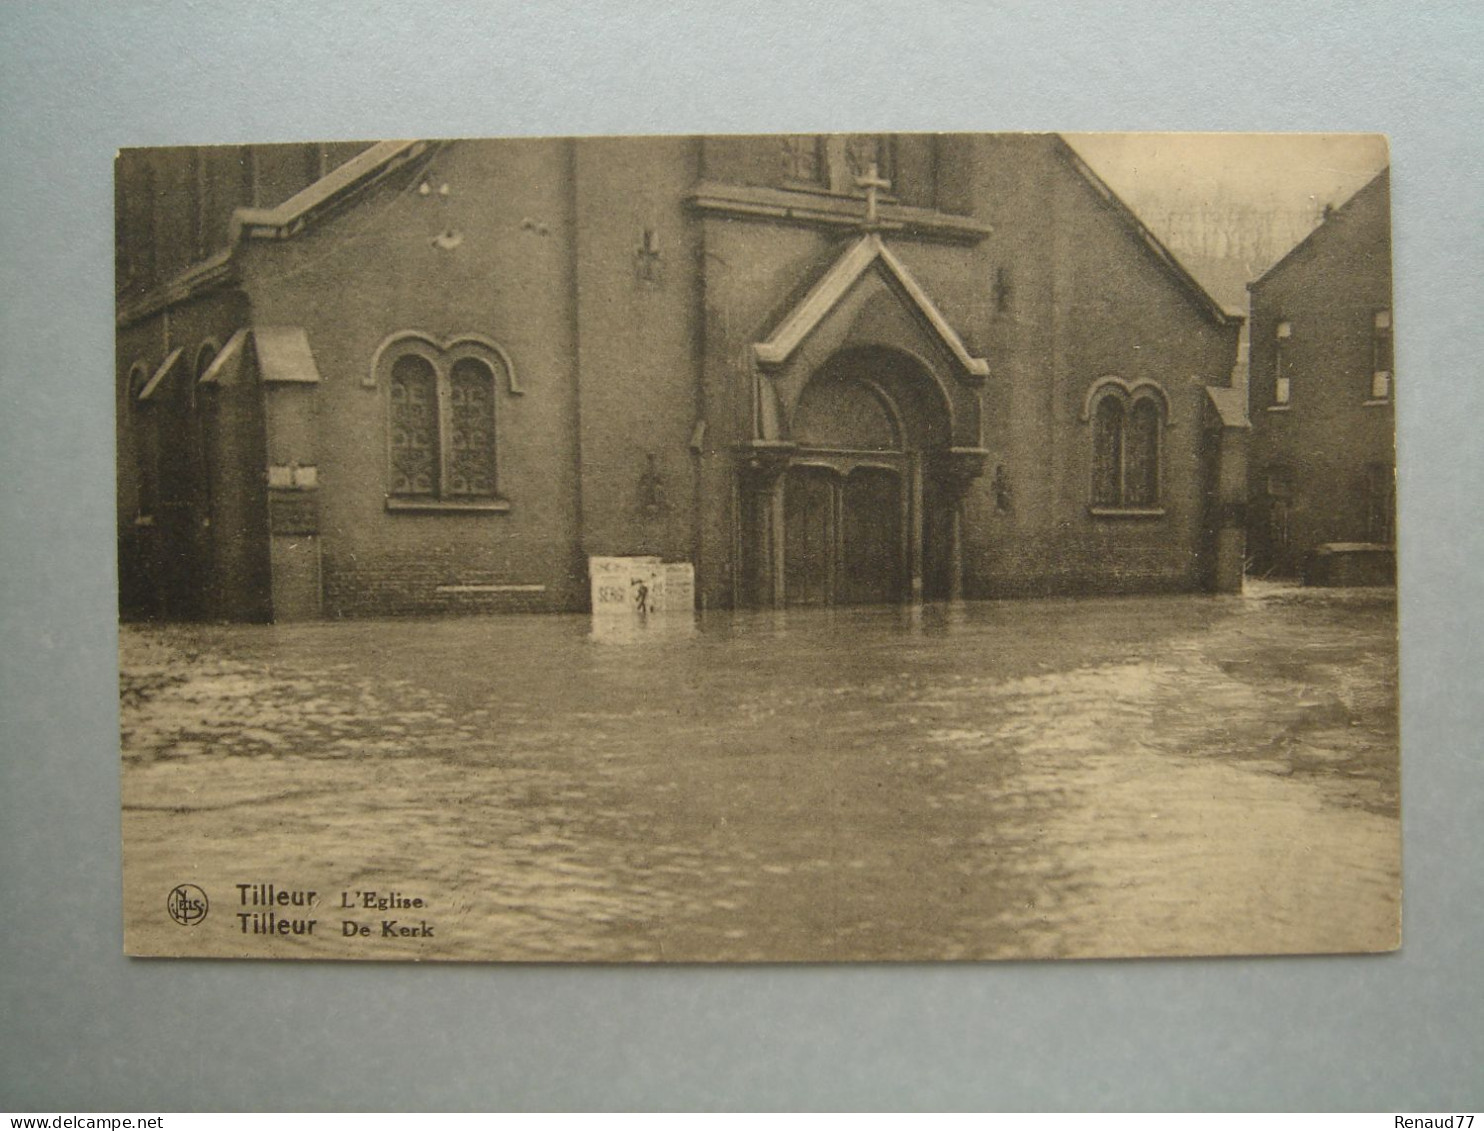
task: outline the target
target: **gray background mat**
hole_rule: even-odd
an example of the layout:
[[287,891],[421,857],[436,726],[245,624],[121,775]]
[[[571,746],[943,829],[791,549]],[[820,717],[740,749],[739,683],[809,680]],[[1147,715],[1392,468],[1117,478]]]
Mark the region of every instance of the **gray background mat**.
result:
[[[1484,1094],[1481,812],[1481,414],[1483,13],[1477,3],[983,4],[929,0],[898,4],[589,4],[299,3],[224,6],[182,3],[6,5],[0,12],[0,128],[6,160],[0,211],[0,809],[0,1109],[43,1110],[757,1107],[1468,1109]],[[122,145],[413,136],[825,129],[1111,129],[1387,131],[1393,143],[1403,599],[1405,945],[1397,956],[893,967],[573,968],[129,961],[121,955],[112,477],[112,151]]]

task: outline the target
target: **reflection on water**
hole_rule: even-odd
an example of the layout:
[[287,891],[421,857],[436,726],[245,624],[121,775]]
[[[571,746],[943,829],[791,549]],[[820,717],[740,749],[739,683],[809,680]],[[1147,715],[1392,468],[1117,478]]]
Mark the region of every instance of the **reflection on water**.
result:
[[[581,617],[538,616],[125,630],[122,643],[126,904],[131,949],[164,952],[540,959],[880,959],[1377,949],[1396,943],[1398,864],[1395,611],[1389,595],[1267,589],[1246,598],[1171,597],[801,610],[656,618],[614,634]],[[186,935],[158,913],[159,897],[184,879],[224,893],[246,878],[327,889],[373,886],[426,893],[442,918],[436,939],[377,941],[352,951],[336,935],[242,943],[224,918]]]
[[649,645],[660,640],[693,637],[698,631],[697,616],[688,612],[661,612],[638,616],[600,616],[591,618],[590,636],[595,642],[607,644]]

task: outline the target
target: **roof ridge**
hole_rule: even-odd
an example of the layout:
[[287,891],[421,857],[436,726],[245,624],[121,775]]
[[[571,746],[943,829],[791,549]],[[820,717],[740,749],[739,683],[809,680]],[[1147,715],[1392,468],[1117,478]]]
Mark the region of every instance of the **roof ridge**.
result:
[[1248,291],[1262,283],[1303,249],[1307,247],[1323,232],[1330,230],[1329,226],[1336,219],[1348,213],[1354,204],[1364,195],[1380,184],[1383,179],[1389,180],[1390,162],[1338,206],[1331,211],[1328,217],[1322,221],[1255,279],[1247,284]]
[[396,140],[377,142],[272,208],[236,208],[232,214],[230,243],[234,245],[243,234],[249,237],[282,237],[294,234],[311,213],[367,184],[392,166],[422,155],[430,143],[419,140]]
[[1110,185],[1100,177],[1092,167],[1060,133],[1052,133],[1058,150],[1084,180],[1115,209],[1170,275],[1180,283],[1211,320],[1222,326],[1237,324],[1245,321],[1244,317],[1226,310]]

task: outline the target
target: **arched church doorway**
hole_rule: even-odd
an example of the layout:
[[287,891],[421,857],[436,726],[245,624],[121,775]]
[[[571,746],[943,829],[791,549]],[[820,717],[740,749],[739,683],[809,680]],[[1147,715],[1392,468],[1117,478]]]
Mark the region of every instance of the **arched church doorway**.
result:
[[789,417],[790,452],[782,483],[782,596],[789,605],[875,604],[948,597],[953,592],[957,531],[955,494],[944,481],[944,461],[937,457],[950,449],[951,421],[944,392],[919,360],[896,351],[874,348],[842,351],[819,368],[806,383]]

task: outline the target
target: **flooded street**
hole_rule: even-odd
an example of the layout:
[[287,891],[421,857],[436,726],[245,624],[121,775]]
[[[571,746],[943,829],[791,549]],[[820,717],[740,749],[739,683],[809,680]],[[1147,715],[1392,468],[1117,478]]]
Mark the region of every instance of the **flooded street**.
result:
[[[374,958],[691,961],[973,958],[1340,951],[1396,946],[1400,866],[1394,593],[1267,587],[1233,598],[1194,596],[992,602],[953,606],[705,614],[694,634],[652,630],[616,640],[595,639],[586,616],[522,616],[245,626],[124,627],[121,639],[126,938],[131,952]],[[313,934],[255,933],[252,884],[315,893]],[[167,893],[185,882],[210,895],[210,915],[185,927],[166,915]],[[409,910],[366,909],[366,891],[423,901]],[[427,926],[432,934],[386,934],[382,922]]]

